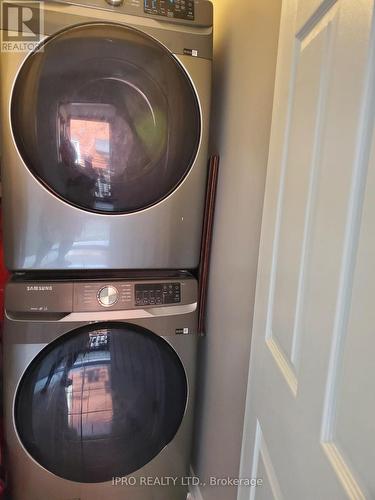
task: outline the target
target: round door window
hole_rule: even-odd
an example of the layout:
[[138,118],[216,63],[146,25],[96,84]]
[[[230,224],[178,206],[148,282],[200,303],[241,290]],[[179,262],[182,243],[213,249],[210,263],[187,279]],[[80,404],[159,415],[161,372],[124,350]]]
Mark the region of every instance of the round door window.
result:
[[84,327],[63,336],[46,347],[30,364],[20,382],[15,401],[15,423],[20,440],[28,452],[41,466],[60,477],[76,482],[91,483],[111,481],[114,476],[122,477],[137,471],[153,459],[174,437],[182,421],[187,403],[187,382],[185,372],[179,357],[166,341],[149,331],[133,325],[114,323]]
[[20,70],[14,88],[11,105],[11,122],[16,145],[27,167],[46,188],[65,201],[81,209],[106,214],[135,212],[157,203],[174,191],[188,173],[196,157],[200,136],[200,113],[195,91],[184,69],[177,60],[165,47],[149,36],[137,30],[117,24],[94,23],[76,26],[47,39],[42,46],[28,57]]

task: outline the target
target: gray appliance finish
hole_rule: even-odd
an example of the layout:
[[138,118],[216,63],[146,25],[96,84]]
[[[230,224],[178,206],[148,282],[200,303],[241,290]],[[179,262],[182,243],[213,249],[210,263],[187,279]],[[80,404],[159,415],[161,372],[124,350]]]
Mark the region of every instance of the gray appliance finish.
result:
[[3,203],[6,265],[10,271],[93,269],[192,269],[198,267],[207,170],[212,58],[212,4],[207,0],[176,2],[125,0],[120,6],[112,6],[104,0],[76,1],[44,2],[44,27],[40,49],[28,54],[20,52],[3,52],[1,59],[1,124]]
[[11,281],[6,288],[6,317],[4,331],[4,404],[6,437],[9,451],[9,473],[13,500],[93,500],[107,498],[122,500],[185,500],[187,495],[192,432],[197,339],[197,282],[189,277],[177,277],[163,280],[61,282],[47,281]]

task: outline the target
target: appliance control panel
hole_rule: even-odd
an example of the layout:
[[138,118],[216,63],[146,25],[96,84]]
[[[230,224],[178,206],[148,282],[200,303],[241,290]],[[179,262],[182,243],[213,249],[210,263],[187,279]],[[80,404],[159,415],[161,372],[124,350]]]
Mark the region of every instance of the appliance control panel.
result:
[[135,306],[155,306],[177,304],[181,303],[181,283],[152,283],[150,284],[141,284],[135,285]]
[[[58,0],[58,3],[86,7],[92,9],[98,9],[107,11],[122,15],[132,15],[141,17],[152,18],[159,22],[167,22],[172,24],[199,27],[212,27],[213,23],[213,6],[211,0]],[[48,7],[45,8],[45,16],[47,20],[50,14]],[[163,28],[161,24],[159,28]]]
[[114,279],[108,282],[103,280],[77,280],[69,282],[64,280],[58,281],[26,281],[12,280],[7,284],[5,298],[5,306],[8,313],[16,314],[21,313],[30,313],[40,315],[56,313],[64,315],[75,312],[133,311],[139,309],[163,308],[187,305],[196,305],[198,300],[197,282],[192,276],[181,279],[172,277],[159,280],[155,279],[123,280]]
[[74,311],[78,312],[83,312],[107,310],[124,310],[178,305],[182,303],[182,286],[181,282],[171,280],[167,281],[150,281],[130,282],[116,281],[108,283],[88,282],[74,284]]
[[194,0],[144,0],[144,12],[148,14],[166,17],[168,18],[181,19],[187,20],[194,21],[195,17],[195,7]]

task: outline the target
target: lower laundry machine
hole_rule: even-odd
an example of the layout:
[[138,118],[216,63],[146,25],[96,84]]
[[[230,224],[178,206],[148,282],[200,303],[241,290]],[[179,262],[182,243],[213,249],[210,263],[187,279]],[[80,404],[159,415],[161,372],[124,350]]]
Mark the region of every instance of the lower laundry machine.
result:
[[9,454],[10,480],[13,500],[92,500],[108,498],[115,500],[186,500],[189,481],[189,463],[192,434],[197,335],[197,282],[187,273],[163,279],[125,279],[73,281],[22,281],[14,277],[6,289],[6,317],[4,331],[4,404],[6,437]]

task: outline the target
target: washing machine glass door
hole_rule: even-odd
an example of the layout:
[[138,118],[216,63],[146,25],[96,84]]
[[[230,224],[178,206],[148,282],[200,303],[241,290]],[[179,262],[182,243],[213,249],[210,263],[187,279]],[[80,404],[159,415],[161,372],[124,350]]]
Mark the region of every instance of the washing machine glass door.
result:
[[26,166],[44,186],[66,202],[89,211],[110,214],[134,212],[156,204],[175,190],[188,173],[196,157],[200,138],[200,111],[195,91],[187,74],[179,62],[163,45],[142,32],[122,25],[103,23],[79,25],[47,39],[42,46],[25,60],[16,79],[11,104],[11,124],[17,148]]
[[77,482],[90,483],[110,481],[114,476],[123,477],[138,470],[153,459],[174,437],[182,421],[187,402],[187,382],[184,368],[177,354],[166,341],[149,331],[129,324],[113,323],[84,327],[65,335],[45,348],[29,365],[21,380],[15,399],[14,414],[16,429],[22,445],[38,464],[58,476]]

